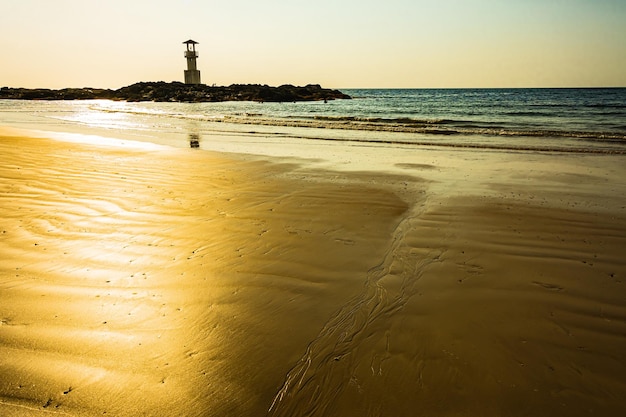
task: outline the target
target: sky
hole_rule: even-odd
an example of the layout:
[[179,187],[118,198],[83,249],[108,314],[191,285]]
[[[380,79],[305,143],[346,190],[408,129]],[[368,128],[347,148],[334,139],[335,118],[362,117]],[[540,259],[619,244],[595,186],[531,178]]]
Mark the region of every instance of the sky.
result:
[[626,87],[626,0],[4,0],[0,0],[0,86],[35,88],[87,87],[118,88],[140,81],[183,81],[183,71],[186,67],[183,40],[197,40],[198,64],[203,83],[222,85],[244,83],[305,85],[311,83],[330,88],[446,88],[549,87]]

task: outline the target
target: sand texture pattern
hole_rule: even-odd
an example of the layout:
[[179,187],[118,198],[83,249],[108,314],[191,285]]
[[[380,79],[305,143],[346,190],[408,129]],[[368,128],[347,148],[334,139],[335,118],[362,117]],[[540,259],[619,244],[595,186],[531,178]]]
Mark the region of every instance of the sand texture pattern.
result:
[[48,139],[2,136],[0,142],[0,415],[229,416],[545,416],[620,415],[626,412],[626,224],[623,180],[607,179],[606,171],[623,165],[623,160],[600,163],[583,176],[566,175],[547,181],[529,181],[523,169],[508,163],[508,178],[498,177],[460,193],[450,191],[460,185],[444,175],[445,164],[402,164],[394,174],[315,171],[298,164],[185,149],[128,149],[61,142]]

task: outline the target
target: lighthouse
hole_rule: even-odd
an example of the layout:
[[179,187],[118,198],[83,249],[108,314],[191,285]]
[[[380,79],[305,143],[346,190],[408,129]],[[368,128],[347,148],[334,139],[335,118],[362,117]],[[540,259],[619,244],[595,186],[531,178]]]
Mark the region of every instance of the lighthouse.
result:
[[200,72],[197,68],[196,63],[196,58],[199,56],[194,46],[199,43],[192,40],[188,40],[182,43],[186,44],[186,48],[185,55],[187,62],[187,70],[184,71],[185,84],[201,84]]

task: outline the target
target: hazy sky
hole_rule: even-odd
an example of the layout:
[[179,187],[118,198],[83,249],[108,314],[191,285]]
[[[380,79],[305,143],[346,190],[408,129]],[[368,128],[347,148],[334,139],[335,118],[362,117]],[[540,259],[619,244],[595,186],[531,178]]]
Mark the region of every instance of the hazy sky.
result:
[[319,83],[326,87],[539,87],[584,86],[626,86],[626,0],[0,0],[0,86],[61,88],[86,86],[116,88],[140,81],[182,81],[186,64],[182,42],[190,38],[199,42],[198,66],[205,84],[259,83],[273,85]]

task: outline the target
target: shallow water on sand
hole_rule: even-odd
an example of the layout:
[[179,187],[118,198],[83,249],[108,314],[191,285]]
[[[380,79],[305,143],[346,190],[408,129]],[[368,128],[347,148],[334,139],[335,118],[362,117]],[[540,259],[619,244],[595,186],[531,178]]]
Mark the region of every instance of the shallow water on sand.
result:
[[[13,124],[25,123],[30,128],[70,130],[77,127],[108,131],[110,136],[131,134],[138,140],[154,141],[172,146],[187,146],[195,139],[200,147],[213,150],[211,141],[217,137],[247,136],[250,141],[269,142],[278,145],[300,140],[319,141],[344,141],[410,146],[431,145],[493,149],[614,153],[626,153],[626,88],[595,89],[430,89],[346,90],[354,99],[327,102],[277,103],[228,102],[222,103],[131,103],[102,100],[62,102],[0,100],[0,121]],[[210,136],[211,140],[198,140]]]

